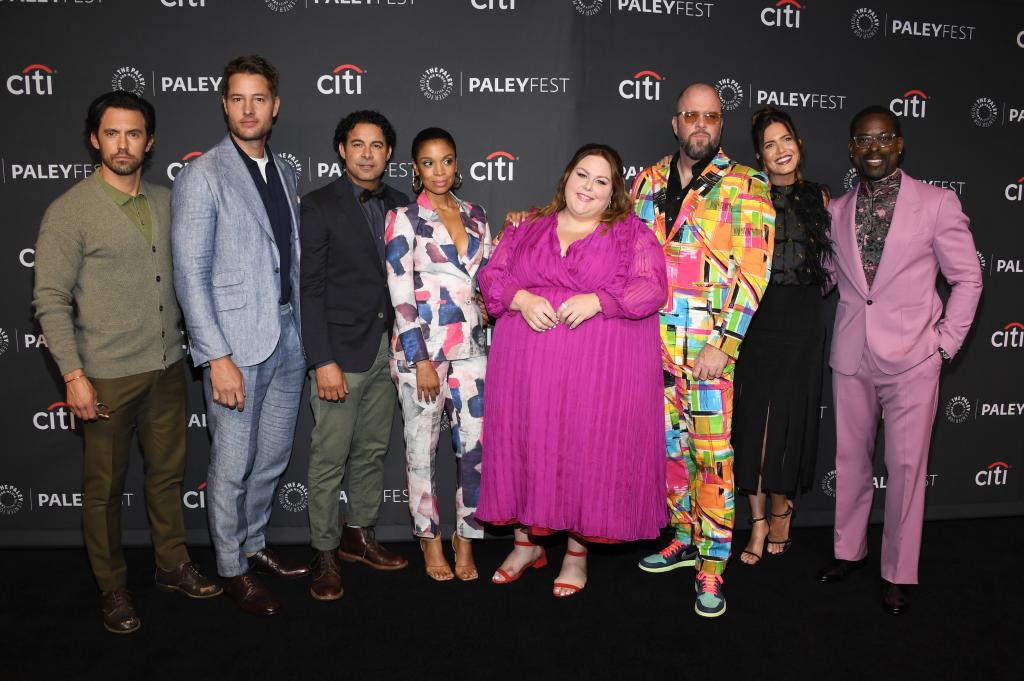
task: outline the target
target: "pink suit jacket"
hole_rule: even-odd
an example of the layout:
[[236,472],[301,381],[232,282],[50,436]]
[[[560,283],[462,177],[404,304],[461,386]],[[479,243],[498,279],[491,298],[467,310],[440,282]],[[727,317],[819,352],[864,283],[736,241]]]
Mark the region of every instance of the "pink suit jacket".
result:
[[[879,368],[888,375],[900,374],[935,353],[940,346],[951,356],[957,354],[972,323],[982,290],[980,265],[967,218],[955,193],[920,182],[900,170],[902,179],[883,253],[872,287],[868,288],[856,240],[855,216],[857,187],[831,202],[828,208],[832,218],[832,235],[835,257],[830,269],[840,294],[831,349],[830,367],[841,374],[854,375],[860,366],[866,344]],[[936,278],[939,270],[953,287],[944,312],[936,288]]]

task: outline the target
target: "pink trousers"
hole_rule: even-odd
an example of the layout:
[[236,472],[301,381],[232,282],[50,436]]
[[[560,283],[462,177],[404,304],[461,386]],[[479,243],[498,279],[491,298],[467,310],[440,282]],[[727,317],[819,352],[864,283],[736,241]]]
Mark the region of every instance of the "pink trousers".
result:
[[867,555],[866,533],[874,490],[872,461],[879,417],[884,417],[884,453],[888,477],[885,489],[884,524],[881,557],[881,576],[892,583],[916,585],[925,504],[927,463],[932,429],[937,406],[941,356],[935,353],[916,366],[896,375],[883,374],[867,350],[855,375],[833,373],[833,390],[836,414],[837,449],[836,456],[836,513],[834,543],[835,558],[858,561]]

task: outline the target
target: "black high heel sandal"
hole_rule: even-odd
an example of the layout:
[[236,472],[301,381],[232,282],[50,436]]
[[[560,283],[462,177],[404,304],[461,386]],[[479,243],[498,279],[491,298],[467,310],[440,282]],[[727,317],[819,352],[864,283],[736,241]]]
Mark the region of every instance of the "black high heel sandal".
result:
[[[773,545],[781,545],[783,550],[773,553],[769,551],[769,556],[781,556],[787,551],[788,551],[792,544],[792,539],[791,537],[784,540],[775,540],[767,539],[765,543]],[[784,518],[794,516],[795,512],[794,504],[790,503],[787,510],[782,514],[778,514],[770,513],[769,515],[774,518]],[[792,527],[792,518],[790,524],[790,531]]]
[[[741,551],[741,554],[747,554],[756,558],[756,561],[752,563],[746,563],[741,560],[741,563],[751,566],[757,565],[763,557],[764,553],[764,545],[762,545],[762,553],[758,554],[745,549]],[[767,516],[758,518],[750,517],[748,521],[751,527],[753,527],[754,523],[763,521],[767,523]],[[767,543],[767,534],[765,540]]]

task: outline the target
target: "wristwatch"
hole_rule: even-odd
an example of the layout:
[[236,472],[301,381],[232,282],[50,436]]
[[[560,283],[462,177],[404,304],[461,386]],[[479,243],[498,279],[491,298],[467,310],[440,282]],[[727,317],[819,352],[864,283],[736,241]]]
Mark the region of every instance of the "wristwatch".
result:
[[942,358],[942,359],[947,361],[951,360],[951,356],[940,346],[938,349],[938,352]]

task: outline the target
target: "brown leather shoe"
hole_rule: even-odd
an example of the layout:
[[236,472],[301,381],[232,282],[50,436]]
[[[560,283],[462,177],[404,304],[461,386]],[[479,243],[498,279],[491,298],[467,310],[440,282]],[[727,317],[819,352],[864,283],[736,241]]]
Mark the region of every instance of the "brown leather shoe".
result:
[[884,611],[889,614],[894,615],[901,615],[906,613],[910,606],[910,600],[908,594],[907,586],[887,581],[883,577],[882,581],[881,600]]
[[262,616],[276,614],[281,609],[281,604],[259,580],[251,571],[238,576],[228,578],[224,585],[224,593],[234,600],[243,611],[249,614]]
[[251,569],[264,574],[268,574],[283,578],[297,578],[309,574],[310,570],[307,564],[286,562],[274,549],[265,548],[248,558]]
[[310,589],[310,593],[314,599],[328,601],[340,599],[344,592],[341,581],[340,568],[340,567],[333,551],[318,551],[311,565],[313,579]]
[[135,613],[129,592],[124,588],[102,593],[101,598],[104,628],[111,633],[120,634],[128,634],[137,631],[141,626],[141,622]]
[[358,561],[378,570],[395,570],[405,568],[408,564],[408,560],[402,556],[386,549],[376,541],[374,528],[356,528],[345,525],[342,530],[341,544],[337,550],[339,558],[345,561],[352,562]]
[[167,571],[157,567],[155,573],[155,579],[158,589],[165,591],[178,591],[191,598],[199,599],[210,598],[218,596],[224,591],[221,585],[214,580],[202,574],[195,563],[185,562],[175,569]]

